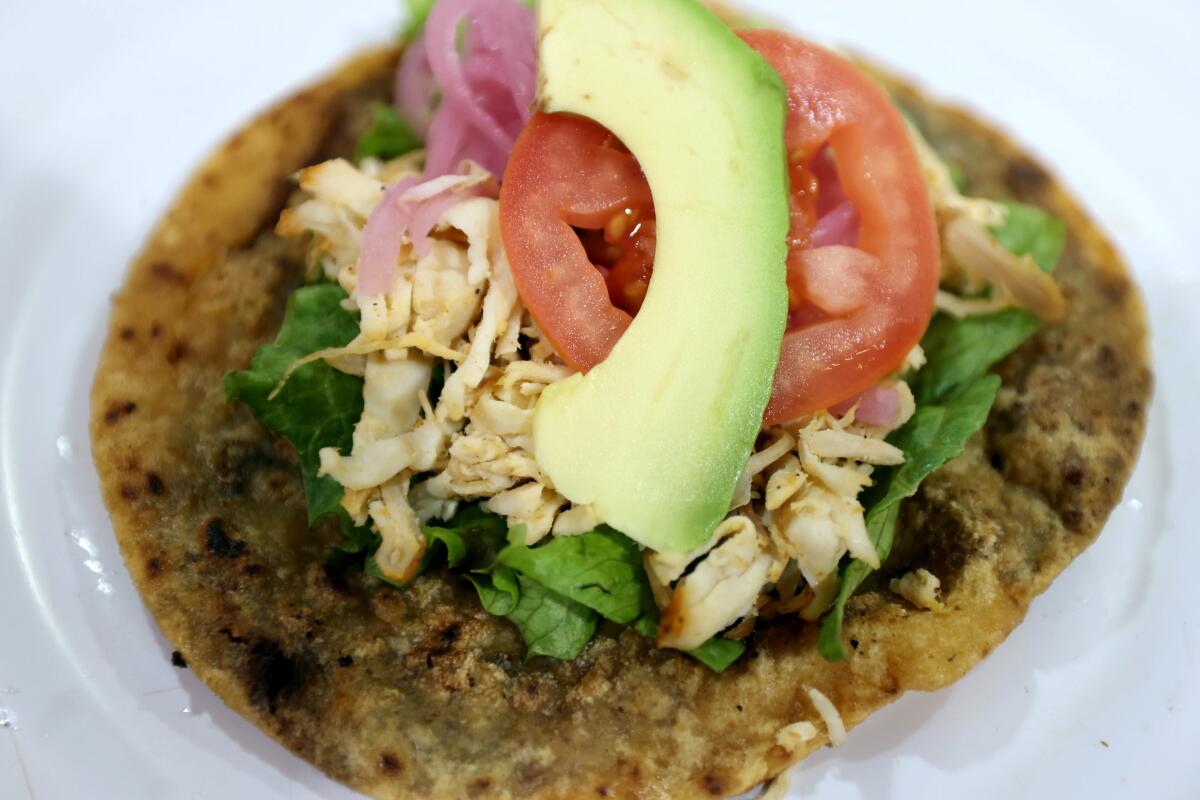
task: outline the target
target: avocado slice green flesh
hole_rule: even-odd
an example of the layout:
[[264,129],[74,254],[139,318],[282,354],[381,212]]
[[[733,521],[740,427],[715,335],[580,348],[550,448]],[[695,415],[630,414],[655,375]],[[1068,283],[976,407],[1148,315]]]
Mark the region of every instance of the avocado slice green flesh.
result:
[[594,505],[601,518],[642,545],[661,552],[686,552],[704,543],[727,512],[738,479],[756,439],[771,391],[787,314],[785,270],[789,186],[783,135],[787,92],[773,68],[696,0],[542,0],[539,5],[539,94],[542,110],[583,115],[609,128],[639,159],[653,193],[657,222],[657,247],[653,278],[640,312],[604,362],[543,392],[534,417],[535,458],[561,494],[575,503]]

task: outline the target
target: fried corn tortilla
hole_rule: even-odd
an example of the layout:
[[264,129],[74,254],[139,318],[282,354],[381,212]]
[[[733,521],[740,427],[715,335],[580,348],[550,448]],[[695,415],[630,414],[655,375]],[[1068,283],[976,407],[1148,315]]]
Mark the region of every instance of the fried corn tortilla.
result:
[[[434,571],[403,592],[327,564],[323,555],[341,535],[333,524],[309,531],[298,463],[290,447],[258,424],[243,404],[225,404],[222,375],[245,366],[258,345],[273,338],[304,263],[302,246],[271,233],[294,171],[330,156],[349,154],[373,99],[387,96],[396,53],[367,54],[253,121],[212,156],[185,188],[133,264],[118,296],[93,389],[91,426],[95,461],[129,573],[165,634],[197,673],[230,707],[333,778],[377,798],[472,797],[719,797],[743,792],[827,743],[827,732],[805,689],[816,688],[833,702],[849,728],[909,690],[931,691],[952,683],[999,645],[1022,619],[1032,599],[1093,540],[1122,493],[1142,438],[1151,383],[1141,302],[1116,252],[1075,203],[1036,162],[995,131],[892,80],[883,79],[942,156],[963,170],[973,194],[1033,203],[1068,221],[1069,242],[1057,276],[1070,303],[1066,322],[1045,329],[1001,365],[1004,386],[988,423],[962,456],[929,478],[903,509],[895,549],[881,573],[851,601],[845,629],[855,651],[847,663],[827,663],[816,651],[817,626],[786,618],[759,626],[747,655],[722,675],[632,632],[603,631],[575,662],[523,661],[524,644],[510,621],[486,614],[466,580]],[[946,612],[918,611],[887,589],[887,578],[925,566],[942,580]],[[787,751],[776,742],[780,728],[805,719],[817,725],[818,737]]]

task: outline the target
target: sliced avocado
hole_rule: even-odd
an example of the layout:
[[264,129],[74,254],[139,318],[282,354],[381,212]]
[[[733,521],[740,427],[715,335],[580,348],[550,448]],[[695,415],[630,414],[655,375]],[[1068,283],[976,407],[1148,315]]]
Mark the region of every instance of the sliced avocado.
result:
[[766,62],[696,0],[543,0],[539,5],[539,90],[542,109],[586,116],[608,127],[638,158],[651,186],[657,218],[657,247],[653,278],[639,314],[604,362],[543,392],[534,419],[535,456],[560,493],[572,501],[594,505],[607,523],[658,552],[688,551],[705,542],[726,511],[757,434],[771,390],[786,319],[785,267],[789,193],[783,134],[787,95],[780,79]]

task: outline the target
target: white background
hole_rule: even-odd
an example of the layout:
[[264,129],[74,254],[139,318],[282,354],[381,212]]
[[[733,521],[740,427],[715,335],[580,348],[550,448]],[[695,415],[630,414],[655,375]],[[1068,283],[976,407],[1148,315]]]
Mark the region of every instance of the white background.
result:
[[[131,588],[99,498],[86,435],[86,394],[105,327],[107,299],[146,232],[201,157],[258,108],[320,73],[356,47],[387,38],[399,20],[393,0],[336,4],[314,0],[44,2],[0,0],[0,509],[0,798],[352,798],[230,712],[190,674],[168,665],[169,650]],[[1196,584],[1200,545],[1193,516],[1200,263],[1183,236],[1195,233],[1197,162],[1200,4],[1179,0],[968,3],[835,1],[755,4],[822,39],[852,45],[922,80],[939,94],[986,111],[1048,160],[1116,237],[1144,288],[1153,320],[1159,386],[1143,461],[1104,535],[1031,610],[1028,621],[988,661],[949,691],[905,697],[854,732],[848,746],[814,756],[792,775],[795,798],[1200,797]]]

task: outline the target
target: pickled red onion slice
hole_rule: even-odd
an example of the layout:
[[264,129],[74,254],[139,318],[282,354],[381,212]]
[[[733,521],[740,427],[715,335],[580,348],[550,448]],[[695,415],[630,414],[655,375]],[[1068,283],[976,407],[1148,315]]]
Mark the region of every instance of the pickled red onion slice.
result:
[[[426,58],[431,79],[443,95],[428,128],[426,177],[456,172],[463,159],[473,159],[500,178],[518,134],[529,117],[535,90],[536,29],[532,12],[515,0],[439,0],[428,17],[421,53],[402,60],[398,89],[406,94],[411,86],[418,98],[397,98],[410,121],[421,124],[421,104],[431,102],[430,93],[421,80],[420,57]],[[460,54],[459,41],[460,24],[466,22],[466,49]]]
[[860,225],[860,217],[852,202],[844,200],[823,216],[819,218],[810,235],[811,247],[817,248],[840,245],[853,247],[857,243]]
[[420,179],[413,177],[404,179],[388,189],[369,217],[363,231],[362,245],[358,265],[358,294],[363,295],[381,294],[390,290],[393,270],[401,248],[410,210],[401,200],[405,193],[418,184]]
[[[430,233],[449,209],[466,198],[495,192],[494,184],[486,185],[468,163],[475,162],[497,178],[501,177],[516,139],[530,115],[536,83],[536,27],[532,11],[515,0],[439,0],[430,12],[423,37],[411,43],[400,62],[394,82],[395,103],[411,126],[427,140],[424,182],[411,177],[389,188],[366,224],[358,267],[358,292],[369,296],[391,290],[395,266],[406,235],[418,257],[431,251]],[[462,178],[442,185],[438,179],[457,175]],[[460,31],[465,33],[465,46],[460,49]],[[434,109],[436,95],[442,96]]]
[[394,103],[405,119],[417,134],[423,138],[428,136],[432,118],[435,89],[433,78],[423,39],[418,39],[407,46],[398,67],[394,85]]
[[406,235],[412,244],[415,254],[419,257],[429,254],[432,246],[431,232],[447,211],[468,198],[479,196],[495,196],[498,189],[489,174],[469,165],[463,174],[442,176],[424,181],[414,177],[406,178],[389,187],[369,218],[364,229],[358,268],[357,294],[364,296],[387,293],[391,290],[397,261]]
[[855,421],[870,425],[889,427],[895,425],[900,409],[900,399],[898,391],[891,387],[872,387],[857,396],[841,402],[830,408],[830,412],[838,416],[843,416],[856,405]]

